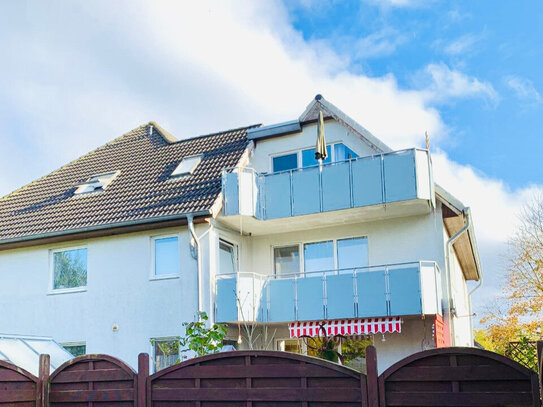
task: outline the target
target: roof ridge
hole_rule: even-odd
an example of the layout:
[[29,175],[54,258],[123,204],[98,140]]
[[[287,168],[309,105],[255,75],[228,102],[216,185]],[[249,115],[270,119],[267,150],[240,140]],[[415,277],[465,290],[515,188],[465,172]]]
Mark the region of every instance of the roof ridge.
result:
[[256,128],[262,126],[262,122],[257,124],[250,125],[246,126],[243,126],[226,130],[216,132],[212,133],[185,138],[176,140],[173,144],[177,144],[182,142],[200,139],[201,138],[214,136],[231,132],[251,129],[252,128]]
[[40,181],[46,177],[50,176],[73,164],[94,153],[101,150],[127,136],[149,125],[149,123],[145,123],[119,136],[100,146],[73,160],[50,172],[14,190],[3,196],[0,196],[0,203],[4,200],[17,194],[22,192],[32,185]]

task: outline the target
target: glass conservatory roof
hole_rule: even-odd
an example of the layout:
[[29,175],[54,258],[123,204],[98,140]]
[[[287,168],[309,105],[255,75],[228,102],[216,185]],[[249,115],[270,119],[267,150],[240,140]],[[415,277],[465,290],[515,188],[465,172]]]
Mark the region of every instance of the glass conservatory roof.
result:
[[65,362],[74,357],[60,345],[51,338],[47,337],[25,336],[0,334],[0,360],[5,360],[24,369],[37,376],[39,371],[39,354],[50,354],[50,359],[51,371],[53,371]]

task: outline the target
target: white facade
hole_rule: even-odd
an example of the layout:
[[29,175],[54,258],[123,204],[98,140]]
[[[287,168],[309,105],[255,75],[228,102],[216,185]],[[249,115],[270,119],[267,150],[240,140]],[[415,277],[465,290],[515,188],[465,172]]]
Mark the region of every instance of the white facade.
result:
[[[118,357],[135,367],[139,352],[152,352],[151,339],[175,337],[183,334],[181,323],[192,320],[199,307],[213,318],[216,305],[215,276],[221,272],[219,243],[221,239],[235,245],[238,271],[266,275],[274,274],[273,247],[355,237],[367,237],[369,266],[426,261],[435,262],[440,270],[445,304],[447,283],[446,244],[448,237],[444,231],[442,204],[432,198],[416,207],[406,203],[373,206],[290,218],[257,221],[247,216],[230,217],[219,215],[205,223],[196,225],[195,231],[198,238],[199,263],[191,253],[191,236],[187,227],[163,229],[18,249],[0,251],[0,332],[16,334],[49,336],[59,343],[85,342],[87,353],[107,353]],[[402,332],[375,337],[380,371],[408,354],[434,346],[433,318],[424,315],[404,317]],[[314,147],[317,125],[308,123],[300,132],[256,141],[251,148],[249,161],[245,165],[260,173],[272,172],[272,160],[276,155]],[[62,293],[51,290],[52,268],[52,252],[66,248],[87,248],[87,285],[84,289]],[[466,282],[461,266],[453,250],[451,254],[450,281],[456,312],[453,322],[453,345],[468,346],[473,343],[470,327],[470,308]],[[162,236],[178,236],[179,253],[177,274],[161,278],[153,275],[153,239]],[[379,153],[351,129],[334,120],[326,120],[326,143],[342,143],[361,157]],[[272,325],[277,339],[288,337],[287,323]],[[233,324],[229,331],[233,340],[237,340],[238,328]],[[446,309],[444,317],[448,321]]]

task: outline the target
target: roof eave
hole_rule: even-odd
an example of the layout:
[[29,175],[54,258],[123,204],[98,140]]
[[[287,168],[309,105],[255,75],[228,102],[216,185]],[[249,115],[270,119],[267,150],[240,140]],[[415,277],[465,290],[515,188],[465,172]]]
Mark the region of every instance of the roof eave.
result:
[[[163,227],[168,227],[169,224],[173,225],[176,221],[186,221],[189,216],[196,218],[204,218],[213,215],[209,209],[203,211],[199,211],[173,215],[162,216],[150,218],[114,223],[58,231],[0,240],[0,251],[14,248],[40,245],[45,244],[51,241],[60,242],[60,241],[107,236],[108,235],[129,233],[138,229],[142,230],[142,227],[149,226],[144,229],[151,229]],[[91,236],[86,235],[91,234]]]

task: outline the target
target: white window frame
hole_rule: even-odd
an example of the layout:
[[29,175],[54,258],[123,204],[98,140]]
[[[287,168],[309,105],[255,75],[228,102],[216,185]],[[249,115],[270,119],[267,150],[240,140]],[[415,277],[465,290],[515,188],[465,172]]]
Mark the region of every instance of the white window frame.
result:
[[[89,264],[88,259],[89,251],[87,245],[81,245],[77,246],[70,246],[53,249],[49,249],[49,280],[48,295],[52,295],[72,293],[85,292],[87,291],[88,282],[89,274]],[[54,289],[54,253],[75,250],[79,249],[87,249],[87,284],[83,286],[68,288]]]
[[290,244],[271,245],[271,267],[272,271],[271,275],[275,278],[280,277],[276,274],[275,267],[275,249],[285,248],[289,247],[298,246],[299,254],[299,270],[300,268],[299,275],[304,275],[303,268],[304,270],[303,263],[303,242],[294,242]]
[[[158,280],[179,279],[181,275],[181,241],[179,233],[174,233],[172,234],[168,234],[151,236],[150,241],[150,249],[151,253],[150,260],[150,271],[149,280],[153,281]],[[178,257],[177,272],[168,274],[158,275],[155,274],[155,256],[156,240],[175,237],[176,236],[178,245]]]
[[[156,373],[156,355],[155,346],[153,342],[151,341],[178,341],[182,338],[178,336],[166,336],[164,337],[155,337],[149,338],[151,350],[149,354],[151,355],[150,365],[151,371],[152,373]],[[181,355],[181,348],[179,348],[178,351],[178,357],[182,363],[182,360],[183,362]]]
[[336,274],[338,271],[338,262],[337,241],[346,239],[363,238],[367,239],[368,253],[368,267],[371,265],[370,260],[370,249],[369,238],[367,234],[363,235],[351,235],[338,237],[315,239],[304,241],[299,241],[288,244],[272,245],[271,248],[271,276],[277,277],[275,270],[275,258],[274,253],[276,248],[292,247],[298,245],[299,249],[300,268],[299,275],[306,277],[304,251],[304,245],[307,244],[331,241],[333,242],[334,270]]
[[[194,170],[199,166],[203,158],[203,154],[195,154],[193,155],[187,156],[182,158],[176,166],[175,168],[170,175],[170,178],[173,179],[184,178],[189,176],[193,174]],[[176,174],[176,172],[183,163],[183,161],[188,160],[193,160],[191,159],[195,159],[196,161],[188,171],[182,172]]]
[[[236,274],[240,274],[240,259],[239,244],[231,241],[231,240],[225,237],[221,236],[219,236],[218,242],[218,246],[219,258],[220,256],[220,244],[222,243],[233,248],[234,260],[235,262]],[[218,273],[216,274],[220,274],[220,257],[219,259],[219,264]]]
[[[270,154],[269,163],[270,173],[274,173],[273,162],[273,158],[280,157],[286,155],[297,154],[297,169],[303,168],[303,162],[302,153],[304,150],[313,149],[315,146],[309,146],[301,148],[279,153]],[[343,144],[347,147],[354,152],[355,151],[341,140],[326,144],[331,147],[331,158],[332,156],[331,163],[337,162],[335,152],[335,145],[339,144]],[[291,170],[294,171],[295,169]]]

